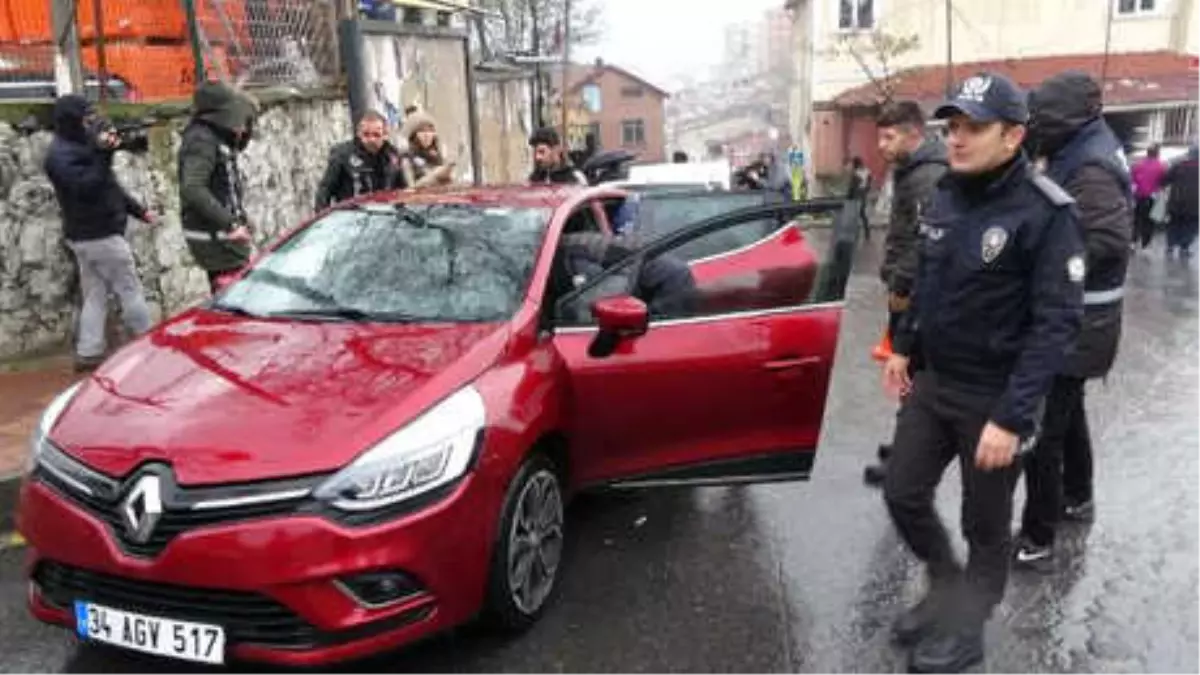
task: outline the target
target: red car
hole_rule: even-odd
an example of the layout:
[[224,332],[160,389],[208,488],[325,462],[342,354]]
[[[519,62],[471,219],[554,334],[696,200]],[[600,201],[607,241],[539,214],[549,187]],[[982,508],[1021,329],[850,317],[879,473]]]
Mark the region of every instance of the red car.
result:
[[[838,202],[765,205],[761,193],[645,193],[634,226],[648,244],[621,258],[602,260],[590,276],[568,268],[559,246],[565,233],[609,233],[609,219],[631,194],[619,188],[521,187],[390,193],[335,207],[283,236],[209,302],[170,319],[119,351],[88,379],[51,403],[34,434],[32,469],[22,488],[18,527],[28,541],[29,608],[40,620],[69,627],[82,638],[173,658],[214,664],[233,659],[308,666],[367,656],[485,615],[507,628],[525,628],[542,614],[559,578],[566,498],[581,489],[806,479],[814,463],[843,301],[811,244],[824,231],[803,221],[838,209]],[[685,284],[671,288],[643,283],[648,270],[664,260]],[[687,296],[661,303],[668,292]]]

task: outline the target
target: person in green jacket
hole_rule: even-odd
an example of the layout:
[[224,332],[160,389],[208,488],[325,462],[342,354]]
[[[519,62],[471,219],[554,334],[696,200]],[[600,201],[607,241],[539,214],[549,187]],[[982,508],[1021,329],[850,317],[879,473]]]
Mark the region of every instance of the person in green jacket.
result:
[[198,87],[194,95],[191,119],[183,134],[178,159],[182,224],[188,248],[198,265],[206,271],[212,292],[217,292],[217,278],[241,268],[248,262],[252,249],[251,228],[244,209],[242,184],[237,159],[251,140],[257,105],[250,97],[223,83],[207,82]]

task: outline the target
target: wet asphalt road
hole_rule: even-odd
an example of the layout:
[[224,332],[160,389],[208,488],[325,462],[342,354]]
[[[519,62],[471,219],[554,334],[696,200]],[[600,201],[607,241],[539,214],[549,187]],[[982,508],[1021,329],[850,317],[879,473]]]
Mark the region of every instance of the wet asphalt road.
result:
[[[344,668],[356,671],[657,671],[809,671],[904,672],[904,654],[889,644],[889,622],[921,590],[920,570],[891,529],[877,492],[861,485],[861,471],[879,440],[890,434],[892,409],[878,389],[878,369],[867,356],[883,325],[881,290],[873,275],[878,253],[873,246],[860,251],[850,294],[821,449],[811,483],[589,496],[572,506],[569,524],[573,529],[562,593],[543,621],[523,637],[505,640],[471,627],[406,650]],[[1197,380],[1197,267],[1164,262],[1160,251],[1132,261],[1122,354],[1107,383],[1089,386],[1089,408],[1097,453],[1098,518],[1093,525],[1067,527],[1051,574],[1015,572],[1005,601],[988,628],[987,672],[1194,672],[1198,671],[1197,450],[1200,445]],[[68,633],[38,625],[25,615],[18,552],[0,552],[0,671],[116,672],[178,670],[176,664],[80,645]],[[957,529],[957,470],[950,468],[938,501],[952,529]]]

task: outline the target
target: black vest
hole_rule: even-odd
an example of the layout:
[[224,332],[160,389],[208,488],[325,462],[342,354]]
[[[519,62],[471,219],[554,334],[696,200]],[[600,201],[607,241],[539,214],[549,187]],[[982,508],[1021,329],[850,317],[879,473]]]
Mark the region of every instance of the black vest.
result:
[[[1121,333],[1123,289],[1128,261],[1128,255],[1102,265],[1097,261],[1088,260],[1085,284],[1085,318],[1079,338],[1063,369],[1064,374],[1084,378],[1103,377],[1110,371],[1117,354]],[[1082,128],[1068,144],[1053,156],[1047,167],[1047,175],[1061,185],[1066,185],[1082,167],[1089,165],[1098,166],[1109,172],[1121,185],[1128,201],[1128,214],[1131,219],[1135,202],[1131,176],[1121,144],[1103,120],[1094,120]],[[1081,223],[1086,241],[1087,223]]]
[[[1135,200],[1131,175],[1122,145],[1108,126],[1103,120],[1097,119],[1082,127],[1069,143],[1051,157],[1046,170],[1046,175],[1060,185],[1065,186],[1073,179],[1076,172],[1086,165],[1098,166],[1110,173],[1119,183],[1127,198],[1129,212],[1132,216]],[[1086,305],[1102,305],[1123,286],[1126,274],[1127,258],[1123,258],[1120,263],[1100,267],[1089,259],[1085,288],[1088,293]],[[1086,237],[1088,223],[1081,223]]]

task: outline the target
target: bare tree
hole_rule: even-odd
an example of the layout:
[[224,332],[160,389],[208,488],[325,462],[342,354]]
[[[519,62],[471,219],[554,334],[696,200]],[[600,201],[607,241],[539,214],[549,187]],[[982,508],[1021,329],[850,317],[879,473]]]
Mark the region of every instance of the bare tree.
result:
[[[478,18],[475,23],[481,48],[488,54],[516,52],[541,55],[557,53],[561,49],[567,2],[563,0],[471,0],[475,6],[488,12],[489,16]],[[592,44],[599,38],[601,31],[601,0],[573,0],[571,14],[571,46],[575,47]]]
[[918,48],[920,43],[918,34],[898,35],[880,29],[870,31],[853,33],[840,35],[828,52],[834,56],[847,55],[851,57],[877,91],[880,104],[893,101],[895,94],[897,63],[902,56]]

